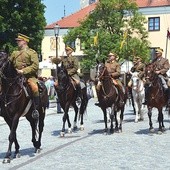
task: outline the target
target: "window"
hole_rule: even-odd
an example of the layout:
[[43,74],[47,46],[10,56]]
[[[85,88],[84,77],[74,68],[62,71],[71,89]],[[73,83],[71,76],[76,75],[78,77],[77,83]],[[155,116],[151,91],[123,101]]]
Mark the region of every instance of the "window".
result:
[[89,4],[95,3],[96,0],[89,0]]
[[148,30],[151,31],[159,31],[160,29],[160,17],[151,17],[153,18],[148,18]]

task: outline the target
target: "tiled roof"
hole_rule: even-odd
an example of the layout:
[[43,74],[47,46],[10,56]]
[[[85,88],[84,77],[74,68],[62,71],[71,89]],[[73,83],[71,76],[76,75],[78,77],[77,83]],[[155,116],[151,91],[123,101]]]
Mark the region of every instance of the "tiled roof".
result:
[[85,17],[89,15],[89,13],[95,9],[96,3],[94,3],[84,8],[73,14],[63,18],[63,19],[60,20],[51,24],[46,26],[46,29],[51,29],[57,24],[62,28],[71,28],[78,27],[80,25],[79,22],[80,21],[82,21]]
[[136,0],[136,2],[139,8],[148,7],[160,7],[158,6],[162,7],[160,6],[166,6],[170,5],[170,0]]
[[[78,11],[73,14],[69,15],[70,16],[64,17],[64,18],[49,25],[47,25],[45,29],[53,29],[53,28],[57,23],[60,27],[61,28],[72,28],[80,26],[79,21],[81,21],[87,16],[88,16],[89,13],[95,9],[97,3],[94,3]],[[170,5],[170,0],[136,0],[136,2],[139,8],[155,7],[168,6]]]

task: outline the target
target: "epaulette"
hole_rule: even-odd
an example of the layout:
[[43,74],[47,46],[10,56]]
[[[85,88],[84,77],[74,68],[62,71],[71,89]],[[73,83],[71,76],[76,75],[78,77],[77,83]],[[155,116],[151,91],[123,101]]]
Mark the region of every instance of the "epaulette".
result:
[[29,50],[35,53],[36,53],[36,51],[30,48],[29,49]]

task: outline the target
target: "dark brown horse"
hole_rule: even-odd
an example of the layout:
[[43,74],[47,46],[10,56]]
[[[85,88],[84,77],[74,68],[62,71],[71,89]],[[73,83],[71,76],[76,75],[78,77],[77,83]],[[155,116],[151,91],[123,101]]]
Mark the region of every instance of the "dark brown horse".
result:
[[[30,123],[32,131],[32,139],[33,145],[35,148],[35,152],[40,152],[41,142],[42,133],[43,131],[45,114],[46,104],[48,99],[47,90],[44,84],[42,82],[41,85],[42,90],[41,88],[40,98],[39,115],[39,116],[35,118],[34,119],[32,114],[34,110],[34,106],[31,97],[30,99],[31,94],[31,92],[29,96],[29,92],[24,85],[24,82],[25,78],[18,74],[16,70],[11,63],[8,58],[8,54],[4,52],[0,52],[0,71],[2,84],[1,105],[1,112],[2,116],[8,125],[10,129],[9,140],[9,144],[3,163],[10,163],[11,159],[11,155],[12,145],[14,141],[15,147],[15,152],[14,157],[19,157],[20,153],[19,151],[20,147],[17,139],[17,135],[16,133],[19,121],[20,116],[25,116],[26,118]],[[27,130],[24,132],[27,133]]]
[[149,124],[150,128],[149,129],[150,132],[154,132],[154,130],[152,120],[152,108],[154,108],[154,107],[158,109],[158,118],[159,126],[158,133],[163,133],[161,132],[165,131],[164,123],[163,108],[163,107],[167,105],[168,99],[168,94],[164,91],[163,86],[161,80],[161,79],[155,72],[155,68],[156,68],[154,64],[148,64],[145,70],[145,74],[148,81],[149,82],[150,82],[147,98],[147,106],[148,110]]
[[[124,100],[124,105],[120,104],[120,95],[117,88],[113,83],[111,76],[109,74],[107,69],[105,65],[105,62],[104,59],[102,63],[99,63],[99,61],[97,61],[96,74],[96,84],[99,83],[101,83],[101,88],[96,90],[100,106],[103,112],[104,116],[104,120],[105,126],[104,133],[108,133],[107,120],[107,108],[111,108],[110,119],[110,133],[112,133],[115,131],[113,130],[120,132],[118,131],[122,132],[122,124],[124,113],[125,106],[127,97],[126,93],[122,96]],[[118,123],[118,117],[117,115],[120,110],[120,123]],[[114,128],[113,121],[115,118],[115,130]]]
[[[68,132],[71,133],[72,131],[71,125],[68,112],[71,105],[74,109],[75,113],[74,121],[74,125],[73,126],[74,130],[77,129],[77,122],[78,114],[79,112],[80,120],[80,129],[83,130],[84,130],[83,120],[83,116],[86,110],[86,109],[88,102],[87,91],[86,87],[82,89],[80,90],[82,91],[78,91],[73,83],[73,79],[72,81],[70,76],[69,76],[67,71],[62,64],[61,67],[57,67],[57,76],[59,85],[58,86],[56,89],[57,93],[60,103],[61,106],[64,111],[63,120],[63,124],[62,129],[60,133],[60,135],[62,138],[65,134],[65,126],[66,120],[68,123]],[[78,108],[78,105],[77,100],[79,96],[80,102],[80,108]]]

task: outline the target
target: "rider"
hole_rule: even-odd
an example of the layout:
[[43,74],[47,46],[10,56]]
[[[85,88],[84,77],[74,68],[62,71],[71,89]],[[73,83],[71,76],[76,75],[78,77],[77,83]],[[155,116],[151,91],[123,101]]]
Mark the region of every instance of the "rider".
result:
[[35,110],[38,114],[37,108],[38,110],[39,102],[39,93],[38,86],[37,81],[38,83],[37,77],[36,79],[39,66],[39,62],[37,52],[32,49],[28,47],[28,43],[30,39],[29,37],[23,34],[19,33],[18,32],[18,37],[15,39],[17,43],[18,47],[18,50],[14,51],[13,52],[10,57],[10,59],[16,69],[18,73],[24,75],[27,80],[27,82],[32,91],[33,95],[33,101],[35,106]]
[[[67,70],[70,77],[72,78],[73,82],[75,82],[76,86],[75,88],[77,89],[79,95],[81,92],[81,88],[82,90],[85,86],[85,84],[84,83],[80,81],[80,78],[78,74],[78,67],[79,69],[78,59],[74,56],[71,54],[74,52],[74,48],[71,48],[73,47],[67,45],[65,48],[66,56],[52,58],[52,62],[56,64],[60,64],[58,63],[62,62],[64,66]],[[54,84],[57,89],[58,87],[58,80],[56,80]]]
[[[170,66],[168,59],[163,58],[162,53],[163,53],[163,49],[159,48],[158,47],[155,51],[155,59],[151,62],[156,66],[155,71],[156,75],[157,73],[158,75],[161,79],[162,83],[163,86],[165,91],[168,91],[168,105],[170,105],[170,84],[169,79],[167,82],[168,77],[166,73],[169,70]],[[148,95],[149,91],[148,88],[150,87],[148,86],[146,87],[145,88],[146,92],[145,99],[146,102],[143,104],[147,104],[147,99],[146,99]]]
[[[125,90],[119,78],[120,78],[121,74],[121,69],[120,65],[117,61],[117,57],[118,58],[116,54],[112,52],[111,51],[108,55],[109,59],[107,60],[105,65],[112,79],[113,83],[117,88],[120,95],[120,102],[119,100],[120,105],[123,105],[124,103],[123,96],[125,92]],[[98,83],[96,87],[96,90],[97,92],[100,91],[101,85],[101,83]],[[99,106],[99,103],[95,103],[95,105]]]
[[[144,75],[144,71],[145,65],[142,61],[142,59],[140,57],[136,56],[135,58],[134,56],[133,63],[134,64],[133,67],[131,69],[132,74],[134,72],[138,72],[139,74],[138,75],[140,79],[143,79]],[[129,87],[133,86],[132,85],[132,80],[130,80],[128,84]]]

